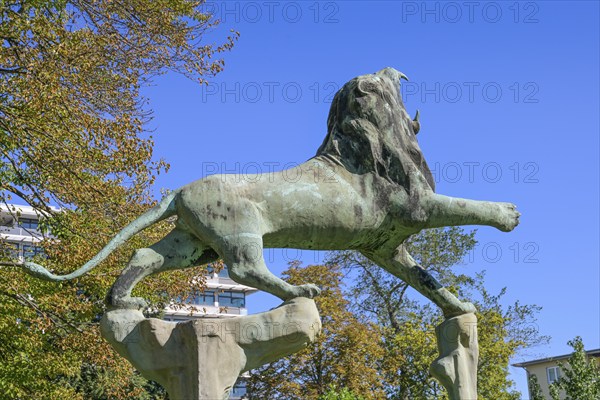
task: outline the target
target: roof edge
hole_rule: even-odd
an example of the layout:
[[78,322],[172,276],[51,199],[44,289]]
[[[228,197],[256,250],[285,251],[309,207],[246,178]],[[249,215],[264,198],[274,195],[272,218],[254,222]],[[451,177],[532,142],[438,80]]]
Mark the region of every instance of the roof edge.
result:
[[[562,360],[567,359],[572,356],[573,353],[570,353],[562,355],[549,357],[534,360],[518,363],[511,364],[512,366],[517,367],[526,367],[532,365],[543,363],[551,361],[558,361]],[[600,357],[600,348],[597,349],[589,350],[585,352],[587,356]]]

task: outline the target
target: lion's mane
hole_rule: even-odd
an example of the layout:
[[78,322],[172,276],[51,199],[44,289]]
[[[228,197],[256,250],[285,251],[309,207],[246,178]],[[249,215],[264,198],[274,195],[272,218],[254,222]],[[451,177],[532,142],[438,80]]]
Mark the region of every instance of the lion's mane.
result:
[[400,91],[400,73],[392,68],[387,68],[377,73],[360,76],[348,82],[335,94],[328,117],[328,134],[315,155],[325,157],[356,174],[375,173],[410,190],[409,172],[415,169],[419,170],[433,191],[435,187],[433,176],[418,145],[411,121],[402,101]]

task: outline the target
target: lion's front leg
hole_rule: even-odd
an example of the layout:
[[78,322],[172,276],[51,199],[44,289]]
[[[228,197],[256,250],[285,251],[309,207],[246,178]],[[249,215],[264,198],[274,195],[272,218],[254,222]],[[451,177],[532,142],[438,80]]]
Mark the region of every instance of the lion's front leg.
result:
[[427,219],[426,228],[463,225],[485,225],[494,227],[502,231],[508,232],[512,230],[518,225],[520,213],[516,210],[516,206],[511,203],[480,201],[451,197],[435,194],[431,194],[422,199],[422,205],[427,215]]

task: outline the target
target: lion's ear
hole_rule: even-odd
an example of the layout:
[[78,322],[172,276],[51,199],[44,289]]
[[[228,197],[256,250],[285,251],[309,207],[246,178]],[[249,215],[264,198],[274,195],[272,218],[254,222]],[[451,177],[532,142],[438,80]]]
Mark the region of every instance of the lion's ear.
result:
[[412,121],[412,125],[415,136],[420,131],[419,112],[419,110],[417,110],[414,118]]

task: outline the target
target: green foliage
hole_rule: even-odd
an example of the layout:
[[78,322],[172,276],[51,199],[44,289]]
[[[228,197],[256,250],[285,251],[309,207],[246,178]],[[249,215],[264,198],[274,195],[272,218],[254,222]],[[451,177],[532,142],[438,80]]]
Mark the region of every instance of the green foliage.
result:
[[[435,327],[443,321],[442,313],[431,304],[423,302],[411,292],[408,285],[375,265],[359,253],[346,251],[331,254],[327,265],[302,268],[293,265],[286,273],[290,282],[296,284],[315,282],[325,288],[322,295],[316,298],[324,323],[323,333],[317,344],[298,354],[255,371],[250,383],[250,388],[253,398],[285,399],[290,398],[316,399],[329,398],[337,399],[344,392],[332,390],[327,385],[338,384],[356,396],[367,399],[376,398],[423,400],[448,398],[444,388],[429,375],[429,366],[438,356]],[[485,273],[477,274],[473,277],[455,272],[454,268],[475,245],[474,231],[466,233],[460,228],[427,230],[414,237],[408,245],[414,258],[439,280],[466,299],[473,302],[477,308],[480,361],[478,368],[478,394],[481,399],[515,400],[520,398],[508,376],[508,359],[520,349],[546,342],[548,338],[540,335],[533,323],[540,307],[516,303],[507,307],[501,304],[506,288],[493,295],[485,287]],[[369,347],[363,349],[349,337],[367,337],[360,333],[365,327],[374,332],[369,334]],[[342,272],[353,281],[353,285],[345,296],[341,289]],[[355,384],[356,379],[365,380],[370,378],[373,383],[370,390]],[[348,350],[339,344],[344,342],[353,343]],[[352,330],[340,330],[340,326],[352,327]],[[361,371],[361,377],[348,371]]]
[[530,400],[546,400],[544,396],[540,385],[539,384],[537,377],[534,373],[529,376],[528,384],[530,396]]
[[363,398],[354,394],[346,388],[337,389],[335,386],[331,385],[326,393],[320,396],[319,396],[318,400],[364,400]]
[[[233,33],[220,44],[210,44],[203,35],[218,23],[201,12],[198,1],[178,0],[143,1],[17,0],[0,2],[0,36],[4,44],[0,47],[0,203],[27,203],[43,214],[42,229],[53,234],[42,243],[49,258],[41,262],[58,274],[75,270],[101,249],[116,232],[154,203],[149,191],[157,175],[169,168],[165,161],[152,159],[153,142],[145,127],[152,113],[140,91],[155,76],[172,70],[199,82],[221,71],[223,64],[217,54],[231,48],[237,35]],[[104,296],[134,249],[146,246],[164,235],[171,227],[165,223],[136,237],[111,256],[96,273],[71,282],[49,283],[32,278],[13,265],[9,247],[0,240],[0,393],[4,398],[69,399],[97,398],[126,399],[145,385],[126,361],[116,355],[99,335],[98,320],[104,309]],[[149,278],[139,292],[157,302],[163,300],[157,293],[158,288],[166,290],[167,297],[189,289],[190,276],[200,270],[164,274],[160,280]],[[91,365],[99,378],[110,371],[101,388],[94,386],[89,378]],[[50,205],[62,207],[62,212],[52,211]],[[18,210],[10,208],[11,212],[18,218]]]
[[549,390],[550,394],[552,400],[561,400],[561,395],[559,386],[554,384],[552,384],[549,386]]
[[[326,265],[301,268],[294,265],[286,272],[289,281],[294,284],[314,282],[326,289],[316,300],[323,319],[323,333],[318,342],[304,351],[255,371],[250,382],[250,392],[254,399],[287,399],[291,398],[318,399],[328,395],[337,400],[343,391],[331,391],[328,385],[335,384],[364,399],[409,399],[413,400],[448,399],[445,389],[429,375],[429,366],[438,356],[435,327],[443,321],[443,316],[437,308],[415,296],[406,283],[389,274],[357,252],[334,252]],[[508,360],[520,349],[546,342],[548,338],[540,335],[534,323],[539,307],[517,303],[507,306],[501,305],[506,289],[492,295],[485,287],[485,273],[477,274],[473,277],[455,272],[455,267],[476,244],[473,232],[465,232],[460,228],[426,230],[413,238],[409,244],[411,253],[428,271],[462,297],[473,302],[477,307],[480,360],[478,371],[478,392],[481,399],[514,400],[520,398],[508,376]],[[346,295],[342,291],[342,273],[353,282]],[[370,381],[369,385],[357,385],[357,381]],[[359,343],[369,343],[366,347]]]
[[[111,385],[111,381],[117,379],[123,382],[122,378],[117,375],[111,370],[99,367],[95,365],[84,363],[79,374],[74,377],[68,377],[61,379],[62,383],[72,388],[86,400],[111,400],[112,398],[109,392]],[[165,400],[167,395],[165,390],[155,382],[148,381],[142,377],[137,373],[131,375],[130,380],[124,383],[128,386],[124,388],[127,394],[127,398],[134,400]]]
[[[439,310],[432,305],[423,302],[421,297],[414,297],[407,284],[383,270],[358,253],[352,252],[340,252],[332,255],[330,261],[337,263],[354,278],[355,283],[351,289],[351,306],[354,312],[376,322],[379,327],[384,354],[379,369],[388,398],[395,399],[447,399],[444,388],[428,374],[429,365],[438,355],[434,328],[444,320]],[[512,387],[513,383],[508,377],[508,365],[510,357],[520,349],[546,342],[548,338],[540,335],[533,321],[541,308],[530,305],[523,305],[518,302],[508,307],[503,307],[501,302],[506,290],[492,296],[484,286],[485,276],[482,272],[473,277],[455,272],[456,267],[476,244],[473,232],[466,232],[461,228],[451,228],[425,230],[411,239],[408,245],[409,251],[418,262],[440,281],[467,301],[472,301],[478,309],[478,329],[480,352],[478,372],[478,390],[480,398],[513,400],[519,397]]]
[[[136,1],[121,2],[104,0],[91,2],[81,0],[49,1],[23,1],[2,2],[0,8],[0,36],[4,40],[0,52],[0,173],[0,202],[13,201],[17,197],[47,214],[53,214],[47,206],[52,202],[59,206],[94,208],[103,208],[119,199],[112,198],[121,190],[136,188],[129,195],[136,196],[153,182],[155,173],[167,166],[163,161],[151,162],[153,139],[141,135],[150,116],[147,100],[140,96],[140,89],[149,83],[152,77],[167,71],[178,72],[200,82],[223,69],[223,60],[211,58],[218,53],[230,49],[236,36],[229,37],[221,46],[203,42],[203,33],[218,24],[197,8],[200,2],[184,0]],[[125,200],[138,200],[121,193]]]
[[569,359],[567,363],[558,363],[562,374],[560,379],[556,382],[550,385],[551,395],[552,399],[555,400],[561,399],[559,395],[561,391],[565,393],[567,400],[592,399],[596,399],[600,398],[600,366],[597,360],[588,358],[585,351],[583,342],[581,337],[577,337],[567,343],[572,347],[574,351]]
[[539,335],[538,331],[529,332],[530,328],[536,325],[531,323],[541,308],[536,306],[522,306],[519,302],[504,308],[501,303],[502,298],[506,292],[506,288],[502,289],[497,295],[491,295],[484,286],[486,276],[482,273],[476,276],[475,283],[473,287],[474,294],[471,299],[477,308],[479,347],[478,382],[478,394],[480,398],[491,398],[501,400],[519,400],[521,395],[512,388],[514,384],[509,378],[508,366],[510,358],[515,355],[518,350],[546,342],[549,338]]
[[341,284],[342,274],[336,265],[314,265],[303,267],[293,263],[283,275],[289,283],[296,285],[310,282],[318,285],[324,290],[315,300],[321,316],[323,325],[322,332],[315,342],[302,351],[253,371],[248,383],[248,390],[252,399],[298,399],[315,400],[327,393],[333,385],[339,385],[355,395],[365,399],[378,399],[382,397],[381,379],[378,375],[377,364],[382,355],[378,333],[372,324],[362,322],[348,310],[348,300],[342,295]]

